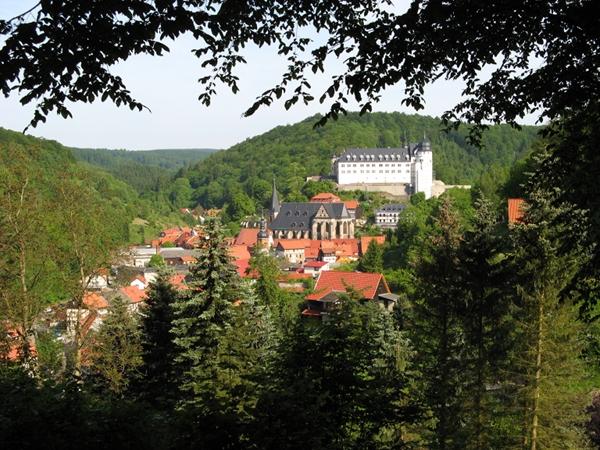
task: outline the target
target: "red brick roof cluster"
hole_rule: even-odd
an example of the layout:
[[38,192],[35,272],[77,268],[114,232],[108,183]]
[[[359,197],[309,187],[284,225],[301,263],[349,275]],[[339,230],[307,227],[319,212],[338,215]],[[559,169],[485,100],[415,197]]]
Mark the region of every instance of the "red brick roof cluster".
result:
[[375,240],[377,244],[382,245],[385,243],[385,236],[362,236],[360,239],[360,249],[361,255],[365,253],[367,250],[369,245],[372,240]]

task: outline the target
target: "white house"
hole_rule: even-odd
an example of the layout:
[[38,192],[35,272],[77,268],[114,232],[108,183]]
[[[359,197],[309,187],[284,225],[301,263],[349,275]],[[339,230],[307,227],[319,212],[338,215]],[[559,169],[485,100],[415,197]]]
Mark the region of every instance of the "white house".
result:
[[[405,205],[401,204],[387,204],[375,211],[375,224],[379,227],[383,229],[395,229],[397,226],[401,212],[405,209]],[[363,249],[364,252],[367,249]]]
[[400,148],[348,149],[338,157],[333,159],[333,171],[337,178],[338,185],[342,188],[346,185],[405,185],[409,187],[408,191],[412,193],[423,192],[426,198],[430,198],[432,194],[433,176],[432,154],[431,145],[428,140],[415,144],[410,144]]

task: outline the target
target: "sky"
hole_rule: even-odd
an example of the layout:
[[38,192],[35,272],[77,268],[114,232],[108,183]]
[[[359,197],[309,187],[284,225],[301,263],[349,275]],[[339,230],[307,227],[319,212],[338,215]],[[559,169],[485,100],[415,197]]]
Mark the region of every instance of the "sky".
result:
[[[219,89],[210,106],[204,106],[196,99],[202,90],[197,79],[206,74],[199,61],[190,51],[199,45],[191,38],[186,36],[174,42],[165,42],[171,51],[163,57],[135,56],[111,69],[112,73],[120,75],[136,99],[149,107],[151,111],[134,111],[98,100],[91,104],[76,103],[68,106],[74,117],[67,120],[54,114],[49,116],[47,122],[27,131],[32,135],[56,140],[67,146],[93,148],[114,148],[135,150],[165,148],[225,148],[278,126],[296,123],[313,114],[327,112],[327,105],[316,102],[294,106],[288,111],[283,106],[283,100],[268,107],[263,107],[248,119],[241,115],[250,106],[258,95],[278,82],[285,68],[285,60],[276,54],[274,49],[249,48],[245,53],[248,64],[239,67],[240,91],[234,95],[225,88]],[[426,106],[419,114],[439,116],[460,101],[462,86],[460,81],[439,80],[425,91]],[[34,105],[21,106],[18,95],[7,98],[0,96],[0,127],[21,131],[26,127],[33,116]],[[384,91],[380,102],[373,107],[374,111],[416,113],[413,109],[402,106],[403,88],[400,84]],[[0,5],[0,18],[7,19],[25,11],[36,2],[29,0],[1,0]],[[317,99],[328,86],[329,76],[343,71],[343,62],[333,61],[326,73],[312,79],[313,94]],[[523,122],[533,124],[536,118],[528,117]],[[357,110],[359,105],[351,104],[350,109]],[[401,0],[397,6],[402,7],[407,1]]]

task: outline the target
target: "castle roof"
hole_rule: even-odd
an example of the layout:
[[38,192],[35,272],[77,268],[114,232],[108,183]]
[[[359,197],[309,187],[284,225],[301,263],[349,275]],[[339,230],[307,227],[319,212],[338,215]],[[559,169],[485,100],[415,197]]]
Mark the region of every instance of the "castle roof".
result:
[[340,219],[351,218],[344,203],[327,203],[305,202],[290,202],[281,204],[280,212],[275,219],[271,222],[270,227],[273,230],[290,230],[309,231],[314,217],[320,212],[323,214],[322,218],[327,219]]
[[411,157],[414,157],[415,153],[421,150],[431,150],[429,141],[419,143],[412,143],[403,147],[381,148],[350,148],[345,150],[339,157],[339,162],[370,161],[410,161]]

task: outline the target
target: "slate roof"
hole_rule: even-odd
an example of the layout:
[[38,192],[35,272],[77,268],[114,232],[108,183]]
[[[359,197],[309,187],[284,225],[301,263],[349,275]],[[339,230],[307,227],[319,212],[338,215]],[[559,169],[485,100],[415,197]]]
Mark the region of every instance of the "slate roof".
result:
[[[369,156],[370,160],[376,161],[380,161],[380,155],[382,161],[385,161],[385,155],[388,155],[388,161],[392,160],[409,161],[409,159],[415,155],[415,153],[421,149],[421,143],[412,143],[405,147],[387,148],[354,148],[346,149],[339,157],[340,162],[360,161],[360,155],[364,157]],[[395,159],[389,159],[392,154]]]
[[275,219],[271,222],[270,227],[273,230],[291,230],[310,231],[312,220],[321,207],[324,207],[330,219],[339,219],[350,218],[350,216],[344,204],[345,203],[327,203],[305,202],[291,202],[281,204],[280,212]]
[[406,208],[406,204],[386,204],[381,207],[381,208],[377,209],[376,213],[385,212],[397,212],[402,211]]

